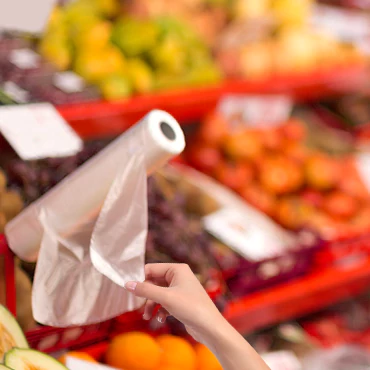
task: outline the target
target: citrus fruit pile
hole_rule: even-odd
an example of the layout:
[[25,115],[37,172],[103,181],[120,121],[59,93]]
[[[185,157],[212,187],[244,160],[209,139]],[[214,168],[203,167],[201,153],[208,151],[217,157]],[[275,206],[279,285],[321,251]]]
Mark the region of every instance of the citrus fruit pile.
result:
[[236,192],[248,202],[274,219],[288,229],[296,230],[306,227],[316,230],[324,237],[329,238],[360,232],[370,226],[370,195],[356,168],[354,156],[335,157],[308,146],[306,126],[300,121],[293,118],[273,126],[250,126],[243,117],[227,117],[215,110],[204,120],[187,150],[186,159],[193,166],[211,176]]
[[111,342],[105,355],[105,360],[108,365],[115,368],[129,370],[222,370],[221,366],[216,358],[209,349],[201,344],[197,344],[193,346],[185,339],[171,335],[164,335],[154,338],[147,334],[139,332],[131,332],[116,336]]

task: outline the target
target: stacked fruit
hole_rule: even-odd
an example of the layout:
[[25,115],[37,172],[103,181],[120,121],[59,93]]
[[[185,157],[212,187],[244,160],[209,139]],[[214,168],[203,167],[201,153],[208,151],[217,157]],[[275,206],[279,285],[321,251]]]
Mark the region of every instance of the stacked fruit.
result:
[[56,104],[63,104],[87,101],[100,98],[100,94],[96,88],[88,85],[81,77],[71,72],[60,72],[50,63],[32,49],[32,44],[28,41],[7,35],[7,36],[0,39],[0,90],[2,93],[0,98],[2,102],[7,104],[18,103],[29,103],[41,101],[46,101]]
[[221,370],[222,368],[217,359],[208,348],[201,344],[197,344],[193,346],[186,340],[180,337],[169,335],[160,335],[156,339],[147,334],[138,332],[131,332],[116,336],[110,343],[105,356],[105,362],[113,368],[131,370],[173,370],[177,369],[186,370]]
[[335,37],[311,26],[310,21],[312,0],[267,0],[253,1],[235,0],[234,5],[234,11],[235,19],[225,31],[216,48],[218,60],[225,74],[232,77],[243,77],[249,79],[258,79],[278,75],[289,75],[296,73],[308,72],[325,67],[359,62],[363,59],[359,52],[353,45],[342,43]]
[[61,70],[72,69],[90,83],[98,85],[106,99],[115,99],[129,96],[132,92],[142,93],[162,88],[211,83],[219,80],[220,73],[213,63],[208,48],[190,27],[171,17],[142,18],[133,16],[121,10],[117,0],[77,0],[55,10],[50,20],[49,25],[39,44],[40,53]]
[[[169,335],[161,335],[155,339],[148,334],[137,332],[130,332],[113,337],[105,354],[105,363],[117,369],[134,370],[169,370],[173,369],[192,370],[221,370],[222,368],[218,361],[208,348],[201,344],[192,345],[185,339]],[[0,340],[2,344],[0,354],[0,360],[4,365],[0,364],[1,369],[12,369],[45,368],[49,370],[68,370],[64,365],[68,356],[84,361],[98,363],[93,357],[82,351],[68,352],[60,358],[59,362],[50,356],[34,350],[29,349],[28,344],[22,331],[14,318],[4,307],[0,305],[0,319],[1,325]]]
[[360,231],[370,226],[370,199],[369,194],[358,173],[352,158],[333,157],[308,147],[305,143],[306,131],[304,124],[293,118],[281,124],[267,128],[248,127],[248,123],[240,116],[227,118],[219,112],[213,112],[202,123],[194,141],[185,155],[191,165],[212,176],[225,185],[237,192],[247,201],[272,217],[287,228],[295,230],[305,227],[313,228],[326,237],[338,236],[339,234]]

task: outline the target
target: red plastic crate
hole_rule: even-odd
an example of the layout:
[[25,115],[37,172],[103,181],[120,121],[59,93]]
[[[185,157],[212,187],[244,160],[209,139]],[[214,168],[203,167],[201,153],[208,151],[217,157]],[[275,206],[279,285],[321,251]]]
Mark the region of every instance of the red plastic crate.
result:
[[15,263],[13,254],[8,247],[6,240],[4,235],[0,235],[0,256],[4,258],[4,270],[5,292],[5,304],[12,314],[16,315],[16,304],[15,269]]
[[220,85],[187,89],[182,89],[134,97],[116,102],[110,102],[102,101],[57,107],[60,113],[83,138],[100,137],[120,133],[136,122],[152,109],[162,109],[173,115],[182,124],[197,121],[215,107],[222,96],[229,93],[271,94],[280,93],[292,95],[295,99],[305,101],[334,95],[343,92],[355,91],[366,80],[368,72],[365,64],[360,62],[355,64],[324,67],[313,72],[302,73],[294,75],[274,76],[258,81],[233,80],[224,82]]

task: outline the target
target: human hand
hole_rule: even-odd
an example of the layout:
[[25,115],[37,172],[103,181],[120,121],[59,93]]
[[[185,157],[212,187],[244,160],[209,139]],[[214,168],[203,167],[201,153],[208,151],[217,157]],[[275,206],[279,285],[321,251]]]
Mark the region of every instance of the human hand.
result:
[[146,281],[142,283],[140,282],[128,282],[124,287],[137,296],[142,297],[147,299],[144,310],[144,319],[148,320],[153,316],[153,312],[157,304],[162,305],[157,314],[157,319],[163,323],[168,315],[172,315],[184,324],[189,334],[193,336],[196,340],[205,344],[214,326],[224,321],[222,316],[207,294],[198,280],[187,264],[172,264],[160,263],[158,264],[149,264],[145,266]]

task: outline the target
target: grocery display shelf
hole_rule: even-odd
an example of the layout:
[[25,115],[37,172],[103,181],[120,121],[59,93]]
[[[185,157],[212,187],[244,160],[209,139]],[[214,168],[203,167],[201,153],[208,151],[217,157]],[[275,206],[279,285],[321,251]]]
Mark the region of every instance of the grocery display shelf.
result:
[[335,266],[317,270],[306,276],[290,282],[252,294],[243,298],[234,301],[229,304],[224,312],[225,316],[236,329],[242,333],[247,333],[314,312],[333,304],[359,294],[370,288],[370,257],[363,257],[362,262],[351,266]]
[[59,112],[82,137],[101,137],[120,133],[135,122],[152,109],[162,109],[167,111],[183,124],[199,120],[216,105],[221,96],[225,94],[240,93],[262,94],[281,93],[291,94],[298,100],[309,100],[331,95],[343,91],[351,91],[359,87],[366,80],[367,68],[362,62],[356,64],[322,68],[310,73],[285,76],[276,76],[260,81],[247,81],[239,80],[227,81],[219,85],[187,89],[143,95],[120,101],[114,102],[101,101],[58,107]]

